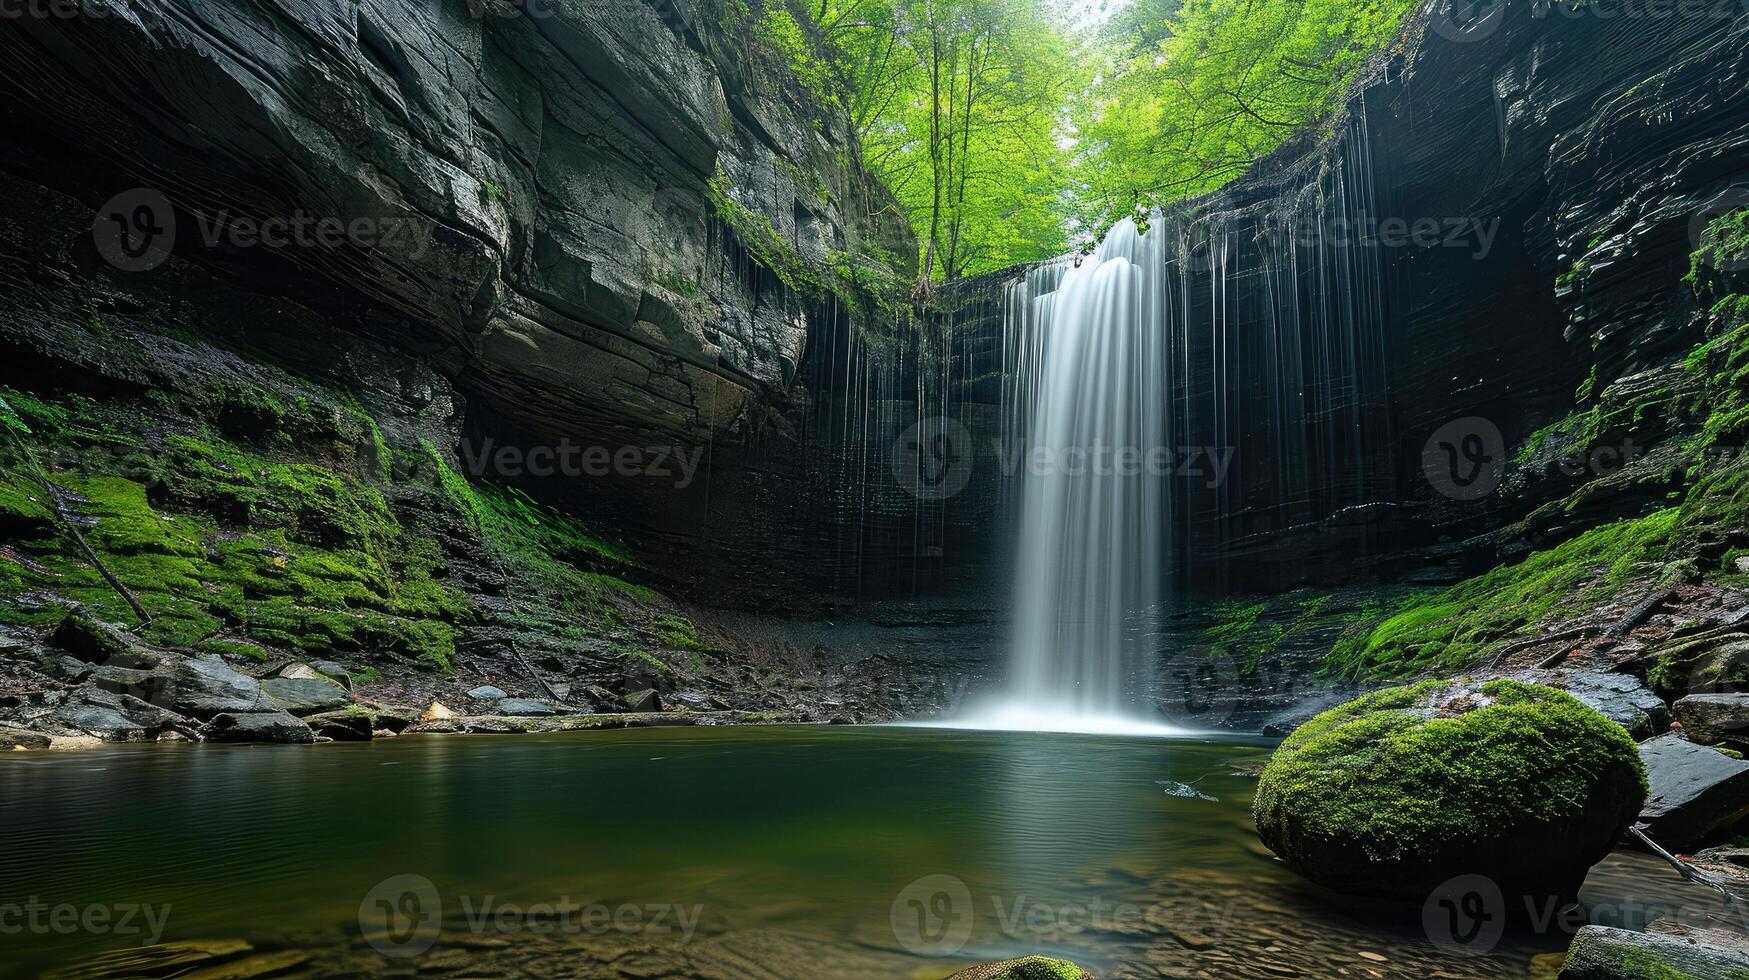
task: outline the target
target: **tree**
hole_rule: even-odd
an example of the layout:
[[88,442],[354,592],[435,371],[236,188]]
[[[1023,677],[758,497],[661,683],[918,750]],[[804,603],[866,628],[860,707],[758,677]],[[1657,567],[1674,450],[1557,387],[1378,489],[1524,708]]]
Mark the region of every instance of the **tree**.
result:
[[1067,181],[1070,154],[1059,138],[1063,110],[1073,90],[1074,44],[1029,0],[836,0],[822,0],[816,19],[871,169],[891,187],[909,216],[923,249],[922,278],[948,280],[1061,252],[1068,244],[1056,196]]

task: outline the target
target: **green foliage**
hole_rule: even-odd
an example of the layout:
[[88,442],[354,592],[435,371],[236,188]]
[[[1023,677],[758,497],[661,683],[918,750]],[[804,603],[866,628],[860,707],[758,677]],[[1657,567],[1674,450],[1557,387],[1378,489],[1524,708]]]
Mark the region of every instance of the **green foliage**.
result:
[[818,11],[817,26],[864,149],[866,164],[894,191],[924,249],[924,276],[949,280],[1064,252],[1068,241],[1061,191],[1069,184],[1070,150],[1061,137],[1065,104],[1088,80],[1074,39],[1047,7],[1035,0],[828,0]]
[[1307,125],[1330,117],[1365,59],[1393,42],[1406,14],[1416,6],[1411,0],[1277,0],[1261,4],[1244,0],[1141,0],[1106,23],[1099,38],[1106,62],[1098,68],[1098,80],[1073,107],[1074,128],[1080,141],[1075,194],[1083,228],[1096,234],[1127,214],[1220,187]]
[[1430,712],[1419,707],[1446,694],[1459,694],[1453,682],[1433,681],[1375,692],[1316,716],[1283,741],[1262,773],[1253,810],[1260,828],[1292,825],[1292,836],[1359,848],[1373,859],[1385,861],[1436,852],[1454,842],[1493,839],[1515,827],[1583,819],[1588,807],[1607,814],[1616,802],[1637,813],[1640,802],[1599,798],[1625,773],[1633,773],[1640,801],[1646,793],[1645,775],[1634,743],[1624,730],[1562,691],[1506,680],[1489,681],[1454,714]]
[[825,104],[833,101],[834,83],[827,67],[816,58],[813,44],[789,10],[772,0],[770,4],[756,23],[756,35],[766,47],[792,74],[805,90]]
[[1624,584],[1640,564],[1660,559],[1683,512],[1673,506],[1641,518],[1602,525],[1556,547],[1535,552],[1519,563],[1504,565],[1445,590],[1406,597],[1369,627],[1346,635],[1331,652],[1328,663],[1336,673],[1355,678],[1399,676],[1435,667],[1460,668],[1472,663],[1491,643],[1534,631],[1544,620],[1589,608],[1595,598]]
[[1689,272],[1685,280],[1702,292],[1715,289],[1720,277],[1718,270],[1740,264],[1749,258],[1749,208],[1723,215],[1710,222],[1702,234],[1700,245],[1691,255]]
[[[1148,0],[1077,16],[1039,0],[827,0],[814,15],[816,34],[874,172],[893,189],[923,245],[925,276],[952,279],[1062,253],[1074,242],[1090,243],[1120,218],[1217,188],[1311,123],[1332,117],[1348,85],[1370,55],[1392,42],[1413,0],[1274,0],[1262,4],[1239,0]],[[813,63],[793,58],[797,75],[812,78]]]
[[497,564],[519,577],[525,577],[537,594],[530,597],[540,605],[553,604],[543,614],[525,610],[511,617],[521,617],[524,626],[545,634],[576,629],[563,620],[573,613],[611,624],[618,616],[612,597],[621,596],[647,604],[661,604],[662,598],[652,590],[617,577],[611,572],[637,568],[635,561],[623,549],[596,536],[579,521],[536,502],[514,488],[470,481],[447,464],[434,446],[427,443],[422,447],[436,470],[443,493],[470,520]]
[[[141,635],[154,643],[256,655],[266,645],[313,654],[346,651],[395,657],[441,670],[449,669],[455,625],[475,615],[461,595],[438,581],[434,544],[416,538],[400,524],[379,491],[347,472],[255,454],[213,433],[166,434],[153,454],[130,453],[115,412],[71,398],[54,403],[18,396],[8,400],[42,423],[37,429],[57,450],[95,435],[110,452],[80,454],[77,465],[52,476],[65,491],[93,550],[154,616]],[[23,561],[5,562],[10,598],[0,609],[0,621],[40,625],[56,620],[65,603],[80,603],[110,622],[134,622],[133,613],[100,574],[40,520],[19,549]],[[244,410],[251,418],[297,429],[288,419],[311,406],[287,404],[263,389],[235,385],[224,388],[215,404]],[[22,488],[26,505],[41,495],[15,472],[0,469],[0,513],[31,514],[6,488]]]
[[667,645],[681,649],[694,650],[703,649],[696,627],[690,620],[677,616],[663,616],[656,621],[655,625],[659,635]]
[[675,673],[672,667],[649,652],[638,647],[621,645],[614,648],[613,653],[617,656],[642,664],[659,674],[670,675]]
[[4,397],[0,397],[0,425],[16,435],[27,435],[31,434],[30,428]]

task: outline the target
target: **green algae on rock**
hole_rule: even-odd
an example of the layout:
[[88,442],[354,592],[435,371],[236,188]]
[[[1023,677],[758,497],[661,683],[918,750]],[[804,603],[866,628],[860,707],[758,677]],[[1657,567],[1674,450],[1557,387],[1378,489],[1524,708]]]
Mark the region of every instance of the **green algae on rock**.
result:
[[955,974],[948,980],[1093,980],[1093,975],[1072,962],[1039,955],[1032,955],[973,967]]
[[1505,895],[1572,898],[1590,867],[1609,853],[1641,808],[1648,788],[1635,746],[1625,731],[1562,691],[1504,679],[1477,684],[1461,681],[1433,681],[1375,692],[1319,715],[1284,740],[1262,774],[1253,812],[1262,841],[1298,873],[1341,892],[1421,900],[1452,877],[1474,873],[1492,878]]

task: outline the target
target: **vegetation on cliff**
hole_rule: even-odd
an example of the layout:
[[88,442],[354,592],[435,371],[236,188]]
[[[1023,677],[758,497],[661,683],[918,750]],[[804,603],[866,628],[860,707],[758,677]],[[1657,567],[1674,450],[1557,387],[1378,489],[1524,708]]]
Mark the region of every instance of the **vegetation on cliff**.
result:
[[[391,663],[442,674],[452,670],[463,633],[486,628],[536,651],[569,647],[576,658],[598,634],[604,676],[629,660],[669,669],[645,648],[700,650],[696,628],[654,591],[621,578],[639,567],[624,549],[510,487],[468,480],[430,443],[391,449],[370,413],[318,386],[273,389],[231,379],[197,392],[156,388],[139,400],[0,389],[10,451],[0,467],[0,522],[13,543],[0,548],[0,625],[47,627],[76,605],[104,620],[130,626],[151,644],[259,659],[278,654],[341,659],[366,676]],[[103,564],[143,606],[151,618],[143,624],[124,599],[66,539],[53,517],[56,499]],[[494,591],[511,596],[508,610],[489,600]]]
[[[1355,624],[1332,651],[1329,663],[1334,672],[1353,677],[1400,676],[1434,668],[1462,669],[1502,643],[1541,629],[1547,623],[1606,603],[1632,583],[1649,581],[1692,562],[1699,574],[1734,574],[1736,560],[1749,546],[1749,458],[1740,451],[1749,426],[1749,302],[1735,271],[1749,252],[1749,210],[1717,218],[1705,231],[1687,280],[1700,307],[1706,338],[1682,360],[1698,383],[1684,394],[1657,385],[1611,403],[1601,397],[1561,422],[1535,433],[1516,461],[1525,466],[1543,440],[1558,435],[1573,453],[1588,454],[1607,439],[1638,436],[1654,420],[1680,434],[1672,455],[1646,467],[1648,484],[1677,486],[1663,506],[1642,515],[1597,526],[1444,590],[1425,591],[1400,598],[1378,616]],[[1587,501],[1588,490],[1552,506],[1570,514]]]

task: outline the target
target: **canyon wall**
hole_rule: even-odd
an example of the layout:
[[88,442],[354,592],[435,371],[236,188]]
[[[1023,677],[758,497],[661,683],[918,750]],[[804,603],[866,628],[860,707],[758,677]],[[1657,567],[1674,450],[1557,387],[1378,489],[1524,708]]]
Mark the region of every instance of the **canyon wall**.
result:
[[[1630,425],[1582,433],[1560,421],[1645,401],[1648,391],[1694,386],[1680,362],[1705,339],[1706,314],[1685,277],[1709,221],[1749,203],[1749,90],[1744,86],[1749,19],[1739,5],[1589,3],[1575,7],[1511,1],[1481,6],[1433,2],[1414,15],[1398,42],[1372,60],[1336,117],[1301,134],[1218,194],[1166,208],[1147,233],[1171,236],[1175,253],[1164,299],[1174,312],[1169,348],[1176,352],[1175,449],[1235,453],[1225,479],[1178,481],[1178,578],[1192,593],[1217,594],[1372,581],[1450,582],[1613,519],[1666,504],[1677,478],[1622,468],[1688,423],[1640,409]],[[970,311],[951,314],[969,356],[959,374],[984,378],[1000,362],[1002,273],[957,286]],[[965,395],[993,407],[1001,394],[988,384]],[[1582,507],[1548,507],[1589,484]]]
[[808,90],[738,4],[578,0],[294,0],[246,5],[195,0],[91,3],[31,7],[0,22],[0,80],[8,138],[0,166],[9,177],[7,342],[17,376],[94,367],[42,325],[48,310],[82,323],[87,307],[171,329],[198,329],[222,344],[311,375],[342,374],[351,349],[394,352],[445,381],[458,397],[444,451],[484,476],[513,481],[556,470],[540,494],[650,540],[653,562],[670,554],[675,575],[715,581],[727,593],[766,557],[828,585],[842,573],[810,567],[809,548],[832,533],[833,509],[796,506],[820,491],[800,370],[811,349],[871,332],[878,293],[914,276],[916,245],[888,193],[864,171],[842,107]]

